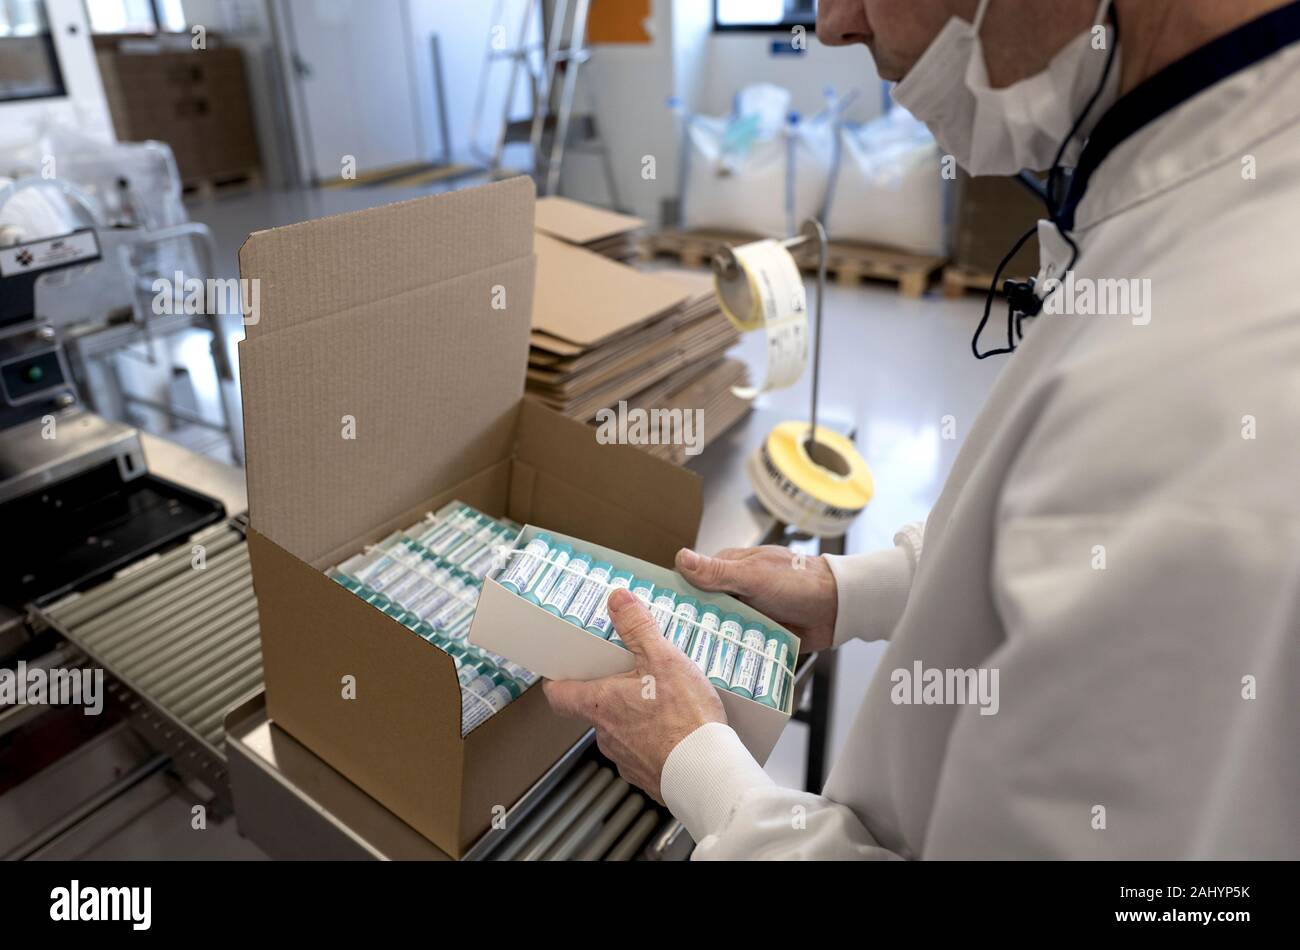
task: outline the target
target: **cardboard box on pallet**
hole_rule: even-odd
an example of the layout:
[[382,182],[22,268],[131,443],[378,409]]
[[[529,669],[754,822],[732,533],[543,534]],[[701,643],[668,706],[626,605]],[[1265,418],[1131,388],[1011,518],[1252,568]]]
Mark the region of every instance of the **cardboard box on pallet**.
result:
[[261,280],[260,318],[241,345],[253,577],[259,603],[269,716],[284,729],[452,856],[459,856],[488,828],[496,806],[509,807],[586,730],[584,725],[554,716],[536,686],[462,739],[459,683],[450,657],[331,580],[322,571],[456,498],[491,514],[580,536],[659,564],[670,564],[678,548],[693,543],[702,509],[699,477],[630,447],[598,445],[592,429],[523,398],[534,274],[532,182],[519,178],[464,191],[254,234],[240,252],[242,277]]

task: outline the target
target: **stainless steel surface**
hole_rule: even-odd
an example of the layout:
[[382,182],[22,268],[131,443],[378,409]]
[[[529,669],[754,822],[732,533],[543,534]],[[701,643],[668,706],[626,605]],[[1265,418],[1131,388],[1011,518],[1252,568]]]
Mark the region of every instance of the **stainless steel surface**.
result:
[[84,743],[57,761],[36,773],[0,797],[0,858],[20,858],[43,839],[42,830],[60,823],[66,816],[83,811],[86,804],[100,797],[102,790],[153,759],[155,752],[125,724],[119,724]]
[[[234,525],[222,524],[200,531],[176,551],[151,560],[109,583],[36,611],[36,616],[86,653],[130,693],[126,705],[147,725],[145,735],[175,756],[180,772],[203,783],[223,805],[228,799],[228,781],[220,722],[225,711],[262,686],[262,669],[257,610],[246,543]],[[200,566],[192,557],[199,548],[206,552]]]
[[558,788],[541,802],[523,824],[517,826],[512,837],[490,856],[494,860],[507,861],[514,860],[526,849],[536,835],[550,820],[561,809],[577,794],[596,773],[597,765],[593,760],[574,767],[572,772]]
[[54,439],[46,435],[46,421],[38,419],[0,431],[0,503],[20,497],[40,488],[66,479],[105,462],[117,459],[124,478],[132,478],[145,473],[145,461],[138,431],[79,409],[69,409],[54,416]]
[[248,507],[244,473],[242,469],[219,462],[169,441],[147,433],[141,433],[145,459],[151,472],[168,480],[216,498],[222,502],[228,514],[234,515],[246,512]]

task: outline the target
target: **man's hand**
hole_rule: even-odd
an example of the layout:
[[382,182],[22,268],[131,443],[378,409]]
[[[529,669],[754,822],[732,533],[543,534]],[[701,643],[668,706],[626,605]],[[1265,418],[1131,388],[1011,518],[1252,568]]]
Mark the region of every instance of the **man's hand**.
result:
[[729,593],[789,629],[801,639],[803,652],[814,652],[831,648],[838,610],[838,591],[834,576],[824,558],[798,555],[783,547],[768,546],[757,548],[724,550],[712,559],[683,548],[677,555],[676,567],[688,582],[703,590]]
[[544,690],[553,710],[562,715],[584,720],[595,726],[600,751],[618,765],[620,775],[661,803],[660,780],[664,764],[675,746],[699,727],[712,722],[726,723],[725,712],[714,688],[686,655],[663,638],[649,611],[637,597],[622,588],[609,597],[609,611],[616,631],[637,660],[634,671],[592,682],[544,682]]

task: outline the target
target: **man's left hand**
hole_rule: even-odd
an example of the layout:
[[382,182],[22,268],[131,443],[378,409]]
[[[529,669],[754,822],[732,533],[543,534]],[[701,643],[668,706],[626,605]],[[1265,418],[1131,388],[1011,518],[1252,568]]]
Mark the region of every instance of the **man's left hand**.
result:
[[565,716],[586,720],[595,726],[599,750],[619,767],[619,775],[661,803],[660,780],[664,764],[676,745],[702,725],[714,722],[726,723],[725,712],[713,686],[683,652],[663,638],[648,608],[631,592],[620,588],[609,597],[609,611],[615,630],[636,659],[636,669],[621,675],[588,682],[544,682],[545,693],[554,711]]

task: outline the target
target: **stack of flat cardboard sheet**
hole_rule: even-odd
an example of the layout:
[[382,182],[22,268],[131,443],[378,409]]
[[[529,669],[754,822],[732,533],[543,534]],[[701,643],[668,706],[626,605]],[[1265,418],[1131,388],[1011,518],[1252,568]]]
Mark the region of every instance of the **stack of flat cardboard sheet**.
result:
[[536,210],[536,230],[549,236],[620,262],[629,263],[637,257],[639,242],[646,223],[642,219],[609,211],[557,196],[538,199]]
[[[657,410],[680,410],[673,419],[675,439],[644,446],[660,457],[683,463],[687,454],[721,434],[749,411],[750,402],[733,395],[732,387],[748,384],[746,365],[724,356],[739,340],[739,334],[720,312],[709,275],[689,272],[644,273],[539,232],[536,236],[537,272],[527,384],[528,395],[579,421],[595,423],[601,410],[643,409],[652,414]],[[688,430],[679,428],[685,413],[691,413]]]

